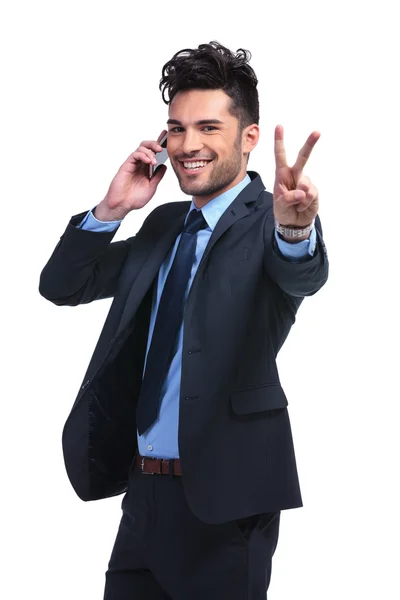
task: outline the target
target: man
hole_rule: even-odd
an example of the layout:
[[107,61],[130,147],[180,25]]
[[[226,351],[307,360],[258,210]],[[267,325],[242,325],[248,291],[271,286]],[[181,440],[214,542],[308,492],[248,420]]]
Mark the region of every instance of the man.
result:
[[242,49],[234,53],[215,42],[177,53],[164,67],[160,87],[169,109],[167,151],[181,189],[193,200],[160,205],[149,215],[136,235],[125,241],[110,243],[123,217],[151,201],[165,173],[165,164],[149,178],[149,169],[161,147],[157,141],[145,141],[123,162],[104,199],[92,210],[73,216],[41,276],[40,293],[56,305],[75,305],[113,296],[114,300],[63,434],[63,449],[68,475],[76,492],[85,502],[127,492],[122,501],[123,515],[106,575],[105,600],[265,599],[270,579],[272,557],[277,545],[280,510],[302,506],[286,400],[276,366],[276,356],[288,334],[303,298],[317,292],[327,280],[328,264],[318,212],[318,191],[302,171],[320,134],[312,132],[292,168],[286,162],[282,126],[275,130],[276,179],[272,195],[266,191],[258,173],[246,171],[248,158],[259,140],[257,78],[248,63],[250,54]]

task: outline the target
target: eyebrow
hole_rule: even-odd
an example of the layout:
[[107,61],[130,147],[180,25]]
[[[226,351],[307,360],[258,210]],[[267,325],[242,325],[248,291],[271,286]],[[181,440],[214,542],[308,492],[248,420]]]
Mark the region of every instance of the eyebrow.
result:
[[[195,122],[195,125],[220,124],[221,126],[223,123],[221,120],[217,119],[204,119]],[[168,119],[166,124],[177,125],[183,125],[182,124],[179,120],[173,119]]]

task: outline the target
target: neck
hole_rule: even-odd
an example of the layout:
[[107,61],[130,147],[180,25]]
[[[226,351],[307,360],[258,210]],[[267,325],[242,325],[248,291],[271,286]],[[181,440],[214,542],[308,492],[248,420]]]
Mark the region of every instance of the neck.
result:
[[200,209],[204,207],[208,203],[215,198],[221,195],[234,187],[240,183],[246,176],[247,172],[246,171],[239,173],[235,179],[231,183],[212,194],[208,195],[200,196],[193,196],[193,202],[196,208]]

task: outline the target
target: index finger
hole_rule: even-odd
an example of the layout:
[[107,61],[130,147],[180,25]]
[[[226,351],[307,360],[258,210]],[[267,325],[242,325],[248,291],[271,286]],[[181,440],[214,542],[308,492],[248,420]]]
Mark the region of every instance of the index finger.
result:
[[318,131],[314,131],[308,138],[306,142],[299,152],[296,162],[292,168],[296,175],[300,174],[303,170],[308,160],[315,145],[320,137],[320,133]]
[[287,166],[287,162],[285,149],[284,144],[284,137],[283,126],[277,125],[275,129],[274,142],[274,150],[276,166],[276,169],[282,168]]

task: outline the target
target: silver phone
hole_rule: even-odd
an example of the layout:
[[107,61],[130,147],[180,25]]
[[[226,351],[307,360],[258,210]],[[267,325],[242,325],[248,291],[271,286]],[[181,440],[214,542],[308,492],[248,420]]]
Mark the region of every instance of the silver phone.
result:
[[165,134],[161,140],[158,143],[162,146],[163,150],[155,154],[156,161],[157,161],[156,165],[150,164],[149,167],[149,178],[152,178],[153,175],[158,166],[165,163],[168,159],[168,153],[166,148],[167,146],[167,138],[168,134]]

